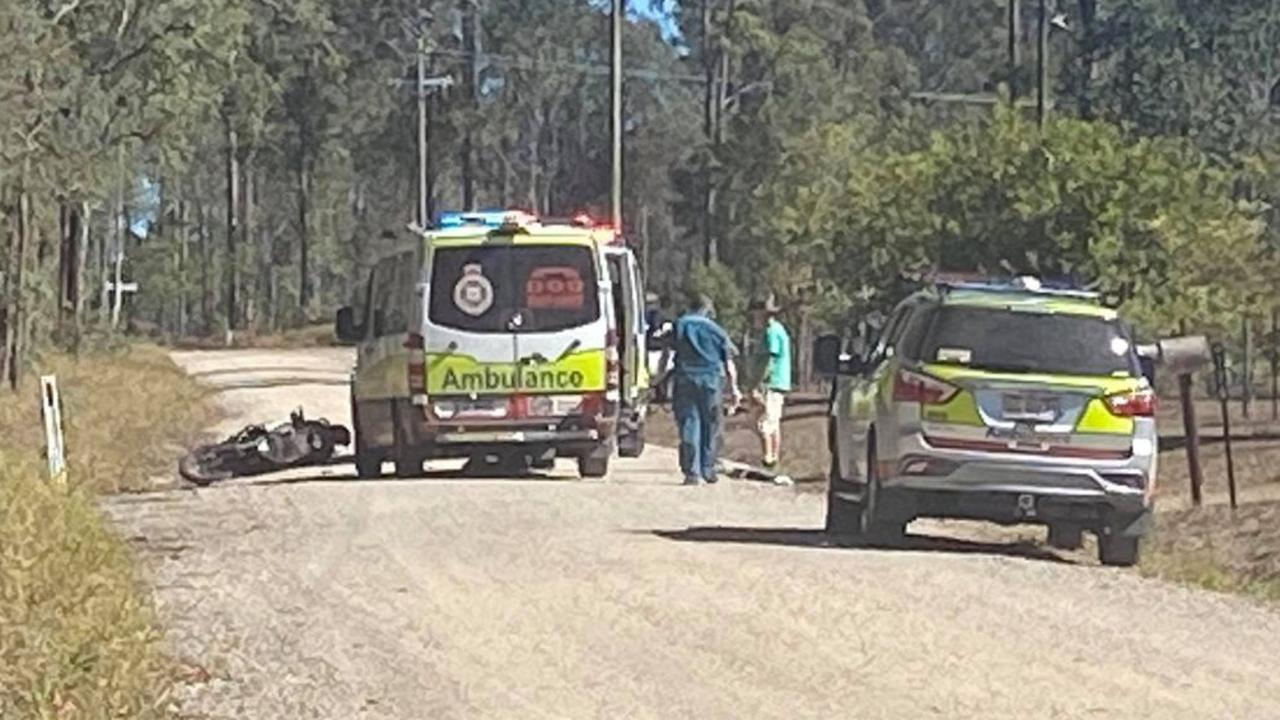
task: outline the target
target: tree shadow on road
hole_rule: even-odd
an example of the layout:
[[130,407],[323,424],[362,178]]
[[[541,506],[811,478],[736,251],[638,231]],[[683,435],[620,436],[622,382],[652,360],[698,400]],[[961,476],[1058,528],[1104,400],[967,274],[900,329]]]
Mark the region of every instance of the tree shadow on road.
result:
[[995,555],[1068,564],[1075,564],[1070,560],[1062,557],[1048,549],[1028,541],[1004,543],[971,540],[935,535],[909,534],[902,543],[890,547],[879,545],[873,546],[860,541],[835,539],[820,530],[800,528],[764,528],[709,526],[696,526],[677,531],[655,530],[651,534],[670,540],[684,542],[767,545],[833,550],[885,550],[889,551]]

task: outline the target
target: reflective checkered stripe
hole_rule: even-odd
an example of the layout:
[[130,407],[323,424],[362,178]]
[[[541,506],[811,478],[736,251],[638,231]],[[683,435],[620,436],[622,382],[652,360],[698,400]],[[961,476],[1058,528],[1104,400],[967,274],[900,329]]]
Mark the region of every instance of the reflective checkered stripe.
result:
[[1077,459],[1122,460],[1133,455],[1136,418],[1118,416],[1107,406],[1107,396],[1140,390],[1143,380],[1132,378],[1090,378],[986,373],[952,366],[933,365],[922,368],[927,374],[957,387],[957,392],[943,404],[918,406],[921,433],[931,446],[945,450],[1042,455]]

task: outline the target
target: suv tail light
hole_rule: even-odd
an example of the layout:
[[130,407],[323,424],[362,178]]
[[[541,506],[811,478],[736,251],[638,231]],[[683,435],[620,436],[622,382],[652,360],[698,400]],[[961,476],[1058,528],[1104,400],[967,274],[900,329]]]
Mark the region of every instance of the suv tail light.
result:
[[1111,395],[1104,398],[1111,413],[1120,417],[1154,417],[1157,406],[1157,397],[1152,389],[1139,390]]
[[893,394],[894,402],[910,402],[931,405],[939,405],[944,404],[951,400],[959,391],[957,387],[931,376],[908,370],[899,370],[895,378]]
[[616,330],[610,329],[607,334],[605,351],[606,371],[606,389],[611,390],[618,390],[620,386],[620,355],[618,345],[618,335]]
[[414,396],[424,394],[426,382],[425,375],[425,344],[424,337],[418,333],[409,333],[403,345],[405,349],[410,350],[407,368],[407,377],[410,395]]

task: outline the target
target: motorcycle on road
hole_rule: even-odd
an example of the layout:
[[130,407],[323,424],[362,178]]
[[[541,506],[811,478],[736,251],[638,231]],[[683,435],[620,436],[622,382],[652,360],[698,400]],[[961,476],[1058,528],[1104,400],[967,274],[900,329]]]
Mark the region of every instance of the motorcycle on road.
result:
[[257,475],[291,468],[326,463],[332,458],[336,447],[350,445],[351,434],[348,428],[330,423],[325,419],[307,420],[301,408],[291,414],[289,421],[268,428],[262,425],[249,425],[222,442],[198,446],[181,459],[178,470],[184,479],[203,487],[232,477]]

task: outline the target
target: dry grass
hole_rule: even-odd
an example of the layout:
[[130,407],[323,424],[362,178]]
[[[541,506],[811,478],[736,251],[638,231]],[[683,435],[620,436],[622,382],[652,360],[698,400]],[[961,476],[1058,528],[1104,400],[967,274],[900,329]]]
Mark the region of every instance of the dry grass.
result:
[[1280,601],[1280,502],[1256,502],[1243,505],[1234,513],[1226,506],[1206,506],[1199,509],[1161,513],[1156,531],[1148,542],[1142,566],[1144,574],[1197,585],[1215,590],[1243,593],[1271,601]]
[[[179,448],[198,437],[214,418],[208,392],[180,371],[160,349],[150,346],[129,346],[76,359],[56,355],[39,364],[40,374],[57,374],[62,401],[70,477],[74,484],[95,492],[117,492],[145,488],[149,475],[170,466]],[[7,397],[0,407],[0,450],[7,449],[34,461],[43,443],[38,401],[38,385],[33,377],[12,403]]]
[[142,487],[148,475],[172,463],[172,448],[193,436],[212,418],[205,394],[156,348],[139,347],[72,360],[55,356],[40,364],[39,372],[57,374],[63,397],[70,479],[66,488],[45,481],[35,379],[17,396],[4,397],[0,409],[0,718],[145,718],[162,716],[168,670],[157,643],[152,616],[135,583],[131,557],[124,543],[107,528],[95,505],[93,494]]

